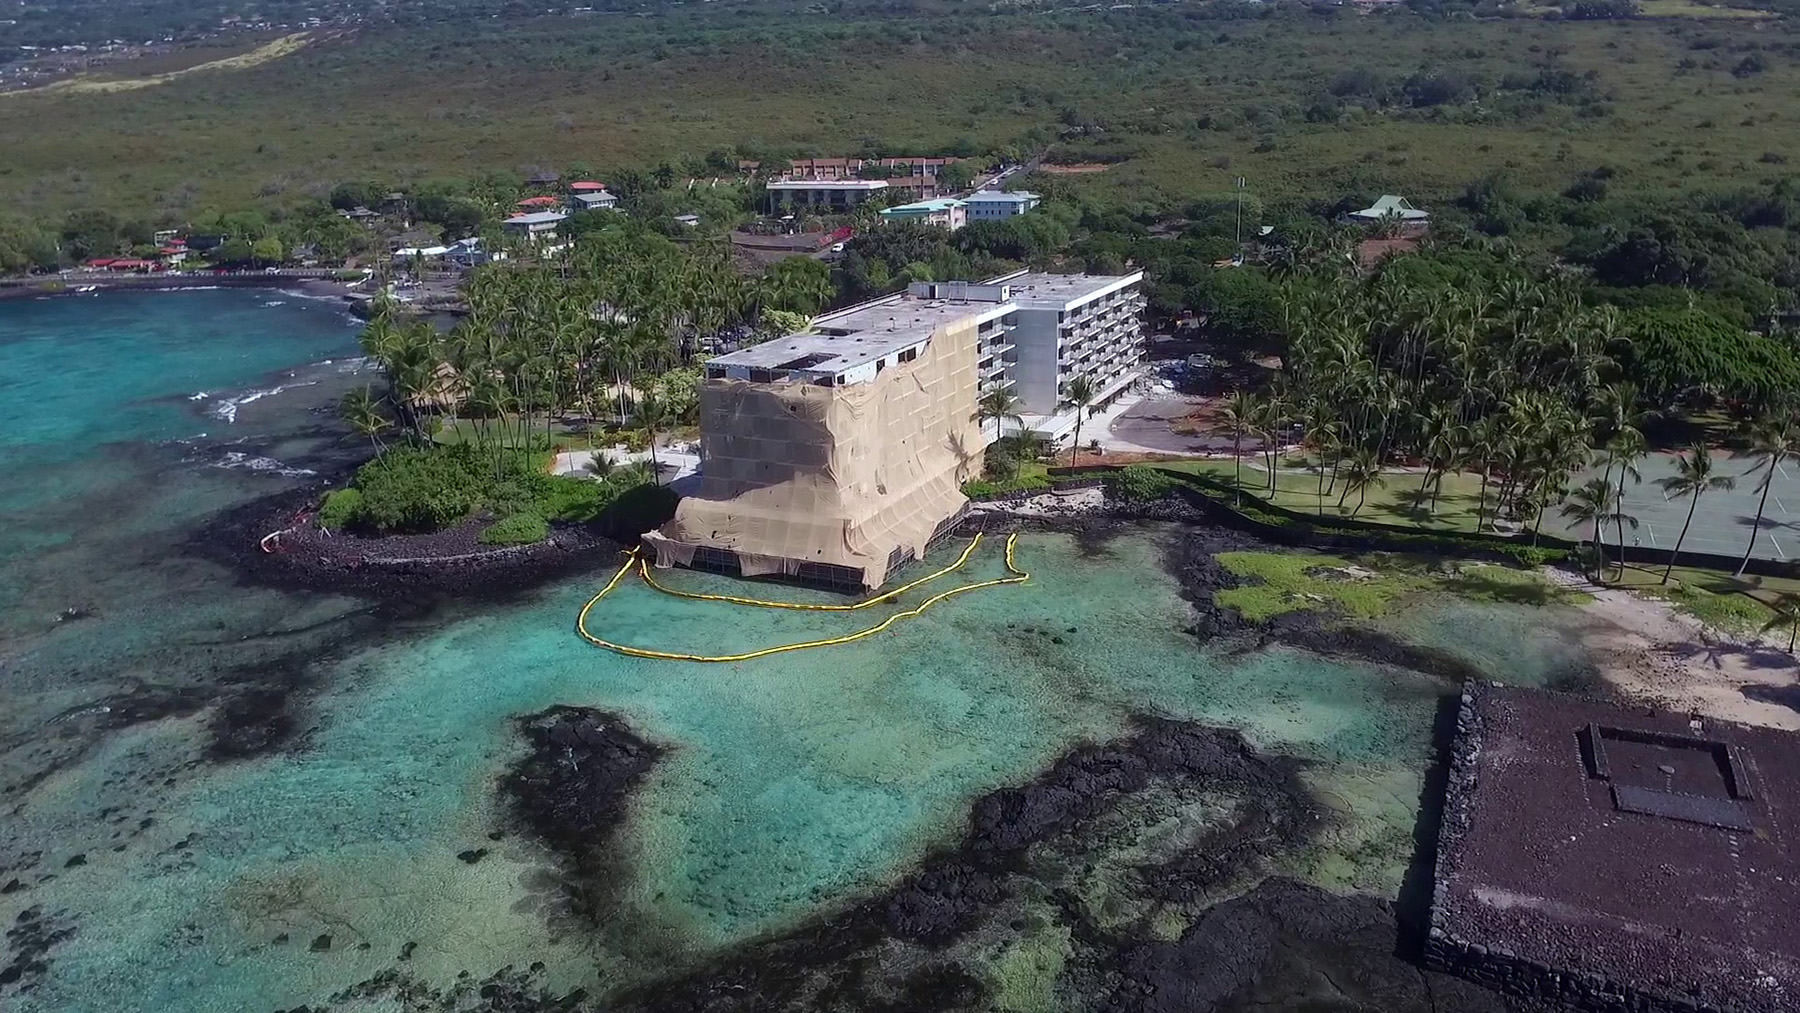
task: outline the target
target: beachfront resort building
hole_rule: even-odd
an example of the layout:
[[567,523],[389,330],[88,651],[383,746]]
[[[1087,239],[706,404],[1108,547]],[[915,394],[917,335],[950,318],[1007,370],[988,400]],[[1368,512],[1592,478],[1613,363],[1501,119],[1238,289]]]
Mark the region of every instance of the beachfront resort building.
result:
[[799,205],[828,209],[845,209],[855,207],[875,194],[887,189],[889,184],[882,180],[853,180],[780,180],[769,182],[766,186],[772,198],[783,206]]
[[700,393],[701,461],[699,489],[681,500],[674,519],[646,537],[662,566],[683,565],[751,576],[771,575],[850,590],[872,589],[958,524],[967,506],[960,485],[978,474],[991,434],[978,421],[977,404],[986,389],[1015,388],[1043,410],[1034,417],[1055,438],[1073,426],[1074,410],[1059,410],[1056,385],[1087,372],[1106,397],[1123,391],[1138,355],[1141,273],[1118,277],[1058,276],[1023,272],[986,283],[914,283],[906,292],[822,316],[812,329],[708,360]]
[[1023,272],[994,280],[1009,287],[1015,310],[1010,319],[1010,342],[1014,345],[1008,376],[1014,396],[1020,401],[1025,428],[1044,438],[1059,442],[1075,428],[1077,409],[1064,403],[1062,396],[1070,380],[1080,375],[1089,378],[1095,394],[1091,409],[1114,401],[1139,377],[1145,345],[1142,318],[1144,303],[1142,271],[1119,276],[1075,275]]
[[1041,195],[1027,191],[1015,191],[1009,192],[985,190],[971,195],[965,200],[969,221],[991,221],[1002,220],[1026,213],[1041,204]]
[[948,197],[900,205],[884,209],[879,213],[884,223],[909,221],[933,225],[955,231],[967,223],[968,215],[965,202]]

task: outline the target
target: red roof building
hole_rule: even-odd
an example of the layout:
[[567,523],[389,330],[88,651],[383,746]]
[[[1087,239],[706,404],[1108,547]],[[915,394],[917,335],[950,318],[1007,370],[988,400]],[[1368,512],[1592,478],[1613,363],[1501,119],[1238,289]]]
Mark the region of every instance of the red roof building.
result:
[[559,198],[552,196],[535,196],[518,201],[516,206],[522,208],[538,208],[558,206],[561,202]]
[[573,192],[579,193],[588,192],[599,192],[605,190],[605,183],[594,181],[581,181],[569,184],[569,189]]

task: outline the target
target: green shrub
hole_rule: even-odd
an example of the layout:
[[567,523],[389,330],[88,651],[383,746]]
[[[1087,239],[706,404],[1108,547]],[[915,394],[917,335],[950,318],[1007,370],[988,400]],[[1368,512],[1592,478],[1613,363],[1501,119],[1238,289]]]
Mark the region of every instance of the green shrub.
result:
[[1102,481],[1107,499],[1125,502],[1144,502],[1159,499],[1171,494],[1181,486],[1180,480],[1157,468],[1138,465],[1132,465],[1123,469],[1106,474]]
[[319,510],[318,519],[321,526],[327,530],[338,531],[358,521],[362,506],[362,493],[354,488],[345,488],[332,491],[326,496]]
[[618,498],[621,488],[613,482],[604,482],[568,476],[546,476],[534,501],[536,511],[546,518],[575,522],[593,521]]
[[477,507],[493,479],[483,482],[484,468],[493,468],[491,461],[483,460],[470,446],[436,448],[395,447],[363,466],[358,472],[354,484],[362,493],[361,525],[380,533],[427,532],[439,530],[461,521]]
[[542,541],[548,536],[548,522],[542,517],[533,513],[515,513],[491,525],[482,532],[479,539],[482,544],[501,546],[532,544]]
[[982,499],[999,495],[1002,491],[1001,484],[983,479],[973,479],[963,483],[961,489],[964,495],[970,499]]

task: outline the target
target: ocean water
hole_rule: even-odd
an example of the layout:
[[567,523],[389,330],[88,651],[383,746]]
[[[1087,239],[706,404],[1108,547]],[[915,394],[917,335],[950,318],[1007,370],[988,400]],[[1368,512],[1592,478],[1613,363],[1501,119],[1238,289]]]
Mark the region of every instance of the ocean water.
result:
[[[410,942],[409,971],[434,984],[542,960],[554,987],[603,990],[704,963],[724,948],[841,908],[894,882],[932,848],[960,837],[972,798],[1028,779],[1074,746],[1115,737],[1146,713],[1236,727],[1258,748],[1306,760],[1305,781],[1336,815],[1321,845],[1285,859],[1284,870],[1334,888],[1393,896],[1409,858],[1437,705],[1455,687],[1427,675],[1274,648],[1232,655],[1186,635],[1191,612],[1159,561],[1172,528],[1142,527],[1089,552],[1066,535],[1027,534],[1018,546],[1028,583],[973,591],[853,644],[715,666],[637,659],[594,648],[574,635],[574,615],[615,564],[494,605],[454,604],[395,619],[353,599],[251,588],[180,550],[185,535],[214,510],[310,479],[347,451],[322,406],[353,382],[354,329],[333,306],[233,291],[0,305],[7,458],[26,463],[0,473],[0,567],[9,600],[1,618],[0,883],[17,877],[22,888],[0,896],[0,923],[35,906],[49,925],[71,929],[25,984],[0,987],[0,1005],[19,1010],[237,1011],[309,1004],[392,966]],[[668,750],[634,798],[617,846],[614,913],[596,927],[562,918],[549,855],[507,826],[495,782],[524,750],[513,719],[558,703],[606,708]],[[590,627],[618,642],[699,653],[728,653],[855,631],[916,600],[851,615],[752,609],[661,596],[632,580],[594,610]],[[296,672],[308,688],[294,744],[275,754],[219,762],[204,754],[212,698],[263,668]],[[145,682],[194,691],[199,703],[136,722],[93,720],[93,707]],[[1517,682],[1551,678],[1564,659],[1495,632],[1491,651]],[[997,539],[943,586],[1002,574]],[[667,583],[705,592],[744,587],[709,574],[669,573]],[[1395,622],[1430,640],[1439,622],[1423,612]],[[52,621],[68,604],[92,606],[94,619]],[[492,852],[474,865],[456,856],[478,846]]]

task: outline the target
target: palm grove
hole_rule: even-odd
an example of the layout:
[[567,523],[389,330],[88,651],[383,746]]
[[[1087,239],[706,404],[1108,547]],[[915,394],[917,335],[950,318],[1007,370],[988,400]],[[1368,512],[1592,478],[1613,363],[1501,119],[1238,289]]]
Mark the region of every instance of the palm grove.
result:
[[1260,454],[1267,491],[1276,490],[1284,433],[1303,432],[1304,481],[1314,484],[1320,514],[1331,504],[1354,518],[1375,486],[1403,487],[1421,517],[1436,518],[1447,476],[1475,477],[1474,529],[1511,528],[1537,534],[1550,510],[1579,525],[1595,545],[1598,571],[1607,540],[1623,547],[1641,477],[1637,466],[1648,452],[1647,429],[1707,410],[1735,422],[1749,466],[1730,473],[1701,442],[1694,442],[1655,495],[1688,499],[1688,521],[1701,497],[1743,481],[1755,483],[1763,504],[1777,464],[1800,450],[1794,399],[1800,388],[1800,361],[1785,343],[1718,322],[1709,314],[1666,309],[1628,310],[1587,300],[1580,282],[1553,270],[1536,270],[1507,259],[1448,249],[1394,260],[1366,277],[1330,250],[1302,250],[1277,268],[1266,346],[1280,361],[1267,386],[1232,395],[1220,416],[1238,444],[1237,485],[1242,490],[1244,442]]
[[[388,304],[378,307],[361,340],[384,383],[352,392],[343,402],[344,417],[377,451],[348,488],[329,495],[320,515],[325,526],[380,534],[434,531],[476,519],[486,523],[481,540],[501,544],[541,540],[550,522],[595,520],[626,492],[656,479],[658,442],[671,427],[691,422],[696,411],[699,370],[691,364],[709,338],[728,332],[748,339],[801,326],[831,295],[830,276],[817,261],[787,260],[757,278],[739,275],[719,245],[681,245],[623,223],[592,235],[552,258],[490,265],[477,270],[467,286],[468,315],[447,334],[423,320],[402,321]],[[621,466],[601,453],[593,458],[591,480],[547,474],[548,455],[577,434],[649,450],[648,466]]]

